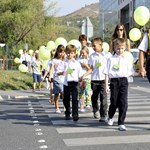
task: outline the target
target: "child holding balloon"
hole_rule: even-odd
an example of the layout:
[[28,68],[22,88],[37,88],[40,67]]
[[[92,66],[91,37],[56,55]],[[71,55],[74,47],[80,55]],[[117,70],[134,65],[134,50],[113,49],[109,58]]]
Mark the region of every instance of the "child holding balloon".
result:
[[63,60],[65,56],[65,48],[64,46],[60,44],[56,49],[56,52],[53,59],[51,60],[51,64],[49,74],[49,80],[51,83],[53,77],[53,89],[52,91],[54,95],[54,99],[55,111],[57,113],[61,113],[60,108],[59,110],[58,100],[60,93],[61,95],[63,91],[63,87],[62,80],[63,76],[58,73],[62,72],[62,66]]

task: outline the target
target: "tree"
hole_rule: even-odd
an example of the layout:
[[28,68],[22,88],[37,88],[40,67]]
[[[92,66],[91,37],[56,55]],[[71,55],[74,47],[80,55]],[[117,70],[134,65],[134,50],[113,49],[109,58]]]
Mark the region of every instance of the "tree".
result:
[[55,24],[56,18],[55,20],[53,16],[48,17],[47,15],[46,17],[46,9],[52,12],[53,12],[54,8],[56,4],[54,3],[50,3],[45,10],[44,4],[44,0],[33,0],[24,0],[26,1],[18,0],[1,0],[0,3],[1,8],[0,11],[0,42],[6,43],[13,48],[14,47],[18,46],[18,47],[22,46],[23,48],[24,43],[28,43],[31,47],[37,48],[38,45],[48,41],[49,38],[53,38],[53,35],[49,36],[51,32],[55,29]]

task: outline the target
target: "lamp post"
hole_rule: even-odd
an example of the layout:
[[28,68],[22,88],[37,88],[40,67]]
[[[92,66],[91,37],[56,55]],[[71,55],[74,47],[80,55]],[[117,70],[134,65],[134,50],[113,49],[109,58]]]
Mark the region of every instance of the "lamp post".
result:
[[110,11],[108,12],[100,12],[101,15],[102,13],[102,31],[103,35],[102,36],[104,41],[105,35],[104,31],[105,29],[105,14],[113,13]]

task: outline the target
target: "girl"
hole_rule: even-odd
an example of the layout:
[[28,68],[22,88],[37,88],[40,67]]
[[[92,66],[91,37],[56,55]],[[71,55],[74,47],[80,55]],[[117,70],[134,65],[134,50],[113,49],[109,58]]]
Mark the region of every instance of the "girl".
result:
[[[80,107],[80,111],[83,112],[85,111],[84,108],[86,105],[86,108],[90,109],[91,103],[91,75],[86,76],[81,82],[80,80],[79,89],[79,93]],[[78,61],[80,62],[83,72],[83,74],[87,72],[88,68],[89,70],[90,68],[88,64],[89,56],[88,54],[89,54],[88,48],[85,46],[83,46],[80,52],[80,55]]]
[[52,80],[53,76],[52,74],[51,81],[50,83],[49,80],[49,73],[51,65],[52,60],[54,57],[56,50],[57,49],[53,49],[52,51],[51,49],[50,56],[51,59],[48,61],[46,71],[45,69],[45,73],[43,77],[43,81],[46,77],[46,81],[47,79],[49,83],[50,97],[49,102],[50,104],[54,104],[54,100],[53,87],[53,78]]
[[54,59],[52,59],[51,64],[50,70],[49,73],[49,80],[51,83],[53,77],[53,89],[52,91],[54,95],[54,103],[56,111],[54,112],[58,113],[62,113],[61,112],[59,108],[58,103],[59,94],[62,94],[63,90],[63,86],[61,78],[62,80],[63,76],[58,74],[61,72],[62,72],[62,65],[65,54],[65,47],[62,45],[58,45],[57,50],[56,48],[56,52],[54,56]]

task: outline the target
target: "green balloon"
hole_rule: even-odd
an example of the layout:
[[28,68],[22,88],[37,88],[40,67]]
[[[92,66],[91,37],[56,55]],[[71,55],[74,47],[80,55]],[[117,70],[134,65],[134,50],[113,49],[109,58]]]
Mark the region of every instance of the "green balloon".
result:
[[41,46],[39,50],[39,54],[38,52],[40,59],[45,60],[51,59],[50,58],[50,53],[45,46]]
[[49,60],[44,60],[42,63],[42,65],[43,69],[47,69],[47,65]]
[[23,72],[27,72],[28,70],[29,69],[25,66],[27,65],[21,64],[19,66],[19,71]]
[[22,63],[21,62],[19,58],[15,58],[14,61],[16,64]]
[[62,44],[65,48],[67,46],[67,42],[66,39],[62,38],[64,37],[60,37],[56,39],[55,42],[55,46],[57,49],[58,45]]
[[30,56],[31,55],[32,55],[34,51],[31,49],[29,51]]
[[55,48],[55,42],[54,41],[50,41],[46,44],[48,45],[46,46],[48,50],[51,50]]
[[138,28],[134,28],[130,30],[129,34],[129,38],[133,41],[138,41],[141,37],[141,32]]
[[150,12],[148,8],[144,6],[140,6],[136,8],[134,12],[134,19],[137,24],[141,26],[143,26],[149,21],[150,17]]

